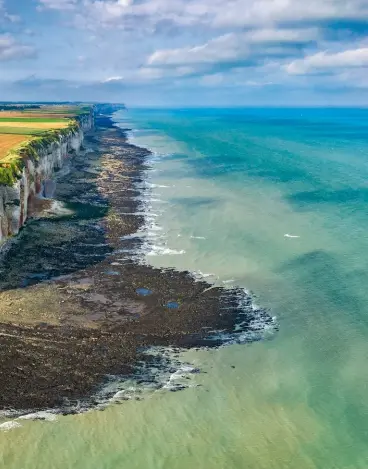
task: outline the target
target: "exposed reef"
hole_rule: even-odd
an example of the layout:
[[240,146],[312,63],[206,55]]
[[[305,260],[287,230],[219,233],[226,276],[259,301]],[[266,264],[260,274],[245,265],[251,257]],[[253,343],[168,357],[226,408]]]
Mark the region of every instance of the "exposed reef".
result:
[[[27,224],[0,264],[0,409],[9,415],[50,408],[68,413],[83,410],[95,405],[100,388],[110,380],[130,376],[139,370],[143,382],[153,380],[148,369],[171,366],[164,354],[152,355],[150,347],[216,347],[230,341],[249,341],[261,339],[266,328],[276,327],[266,311],[253,306],[252,300],[243,290],[216,288],[204,281],[196,281],[190,272],[180,272],[173,269],[162,270],[137,262],[132,254],[139,251],[141,240],[131,235],[145,228],[140,201],[148,151],[127,143],[124,132],[113,126],[109,118],[101,116],[96,119],[97,130],[86,135],[85,145],[86,149],[74,154],[68,162],[70,173],[58,177],[55,198],[60,206],[58,212]],[[80,138],[74,145],[80,147]]]

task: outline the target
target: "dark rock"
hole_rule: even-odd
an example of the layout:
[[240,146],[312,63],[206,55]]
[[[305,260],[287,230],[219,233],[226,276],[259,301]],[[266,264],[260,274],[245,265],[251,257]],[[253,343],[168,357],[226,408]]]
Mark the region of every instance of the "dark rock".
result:
[[[95,152],[73,157],[72,164],[75,170],[58,180],[55,196],[73,210],[74,215],[31,222],[25,227],[19,240],[4,257],[2,274],[0,280],[0,291],[11,290],[44,283],[58,295],[61,325],[0,323],[1,346],[0,363],[0,408],[19,410],[58,408],[71,412],[76,405],[82,410],[98,404],[93,394],[107,380],[106,376],[131,376],[139,370],[142,382],[154,382],[150,366],[172,373],[178,371],[173,362],[165,359],[165,347],[173,346],[175,352],[188,348],[216,347],[224,343],[212,331],[222,331],[236,338],[235,326],[239,323],[239,313],[246,331],[255,316],[249,300],[249,309],[239,311],[239,297],[247,298],[243,291],[210,287],[205,281],[195,281],[189,273],[169,269],[161,270],[137,262],[131,254],[138,251],[142,241],[136,238],[122,239],[142,229],[145,218],[133,215],[141,210],[137,198],[141,194],[134,181],[142,180],[148,151],[127,143],[124,132],[112,126],[111,120],[102,116],[96,122],[104,128],[86,137],[86,146],[91,146]],[[161,347],[160,357],[149,355],[146,350],[152,346]],[[111,264],[119,261],[119,271],[111,270]],[[178,385],[172,391],[183,390],[186,386]],[[268,320],[267,312],[256,312]],[[88,170],[97,166],[102,170],[94,172]],[[200,373],[199,368],[191,373]]]

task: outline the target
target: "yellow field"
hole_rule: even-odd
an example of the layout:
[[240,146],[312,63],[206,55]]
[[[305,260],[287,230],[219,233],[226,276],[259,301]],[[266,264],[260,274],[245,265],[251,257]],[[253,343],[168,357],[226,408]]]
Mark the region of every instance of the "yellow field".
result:
[[[51,129],[59,129],[64,128],[68,126],[68,122],[66,119],[65,122],[31,122],[27,121],[23,122],[11,122],[3,121],[5,122],[0,121],[0,135],[1,133],[1,128],[8,127],[17,128],[21,128],[44,129],[46,130]],[[0,117],[2,117],[1,115],[0,113]]]
[[6,155],[9,150],[15,146],[30,139],[31,138],[24,135],[12,135],[0,134],[0,159],[3,159]]

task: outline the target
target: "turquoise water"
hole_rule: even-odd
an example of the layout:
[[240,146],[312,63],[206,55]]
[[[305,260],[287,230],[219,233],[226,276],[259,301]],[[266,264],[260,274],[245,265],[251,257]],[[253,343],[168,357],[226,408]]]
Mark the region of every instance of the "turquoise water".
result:
[[222,285],[239,285],[253,291],[259,304],[268,307],[279,323],[280,330],[263,341],[247,345],[234,345],[215,351],[191,351],[182,357],[207,372],[194,378],[199,386],[177,393],[159,393],[142,402],[131,401],[104,411],[60,418],[55,422],[27,422],[21,427],[0,435],[0,453],[6,469],[71,468],[170,468],[329,469],[367,468],[368,464],[368,299],[367,287],[368,217],[368,109],[208,109],[204,110],[136,110],[117,114],[116,119],[125,127],[129,124],[133,128],[132,141],[155,151],[147,176],[152,187],[149,207],[152,235],[145,249],[145,259],[156,266],[170,266],[200,272],[210,281]]

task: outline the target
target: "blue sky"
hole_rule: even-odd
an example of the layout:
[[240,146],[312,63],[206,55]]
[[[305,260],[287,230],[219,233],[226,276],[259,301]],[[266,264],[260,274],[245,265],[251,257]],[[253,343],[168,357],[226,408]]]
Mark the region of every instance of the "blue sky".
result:
[[0,100],[89,100],[126,102],[129,106],[264,105],[368,105],[368,0],[0,0]]

